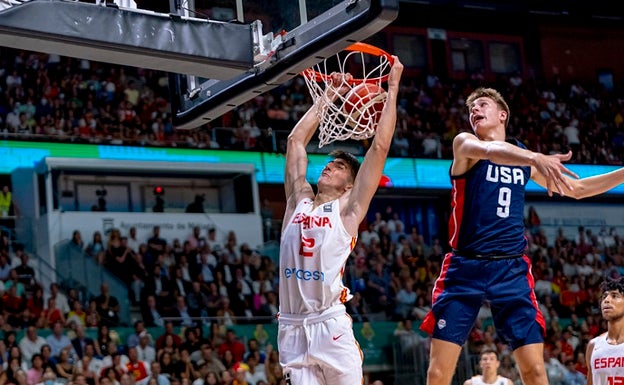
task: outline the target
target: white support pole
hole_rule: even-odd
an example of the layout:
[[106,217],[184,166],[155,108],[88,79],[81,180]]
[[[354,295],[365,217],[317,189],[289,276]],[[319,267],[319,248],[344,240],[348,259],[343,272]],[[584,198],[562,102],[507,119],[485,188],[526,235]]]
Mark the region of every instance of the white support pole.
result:
[[306,0],[299,0],[299,6],[300,20],[300,24],[298,25],[303,25],[303,24],[308,22],[307,10],[306,5]]

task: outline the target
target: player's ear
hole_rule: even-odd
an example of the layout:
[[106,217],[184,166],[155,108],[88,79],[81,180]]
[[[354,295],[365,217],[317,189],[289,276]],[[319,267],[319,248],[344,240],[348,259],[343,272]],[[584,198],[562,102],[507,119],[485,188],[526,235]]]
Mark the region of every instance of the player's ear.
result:
[[499,112],[499,117],[501,121],[506,122],[508,117],[508,112],[503,109],[502,108]]
[[353,184],[354,183],[350,182],[349,183],[348,182],[344,188],[344,192],[346,192],[353,188]]

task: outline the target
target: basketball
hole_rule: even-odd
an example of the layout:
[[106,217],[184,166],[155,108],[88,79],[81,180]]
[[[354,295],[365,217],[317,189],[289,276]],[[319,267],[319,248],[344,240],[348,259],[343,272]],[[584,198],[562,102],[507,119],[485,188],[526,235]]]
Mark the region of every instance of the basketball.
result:
[[371,124],[375,130],[385,103],[386,97],[386,91],[379,85],[371,83],[361,83],[350,90],[345,96],[345,101],[343,107],[344,112],[348,117],[347,124],[353,128],[364,127],[369,127]]

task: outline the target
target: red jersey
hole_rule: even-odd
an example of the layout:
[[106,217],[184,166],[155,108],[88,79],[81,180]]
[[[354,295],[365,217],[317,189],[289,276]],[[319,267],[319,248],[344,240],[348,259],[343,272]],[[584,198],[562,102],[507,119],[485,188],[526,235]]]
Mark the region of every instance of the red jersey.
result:
[[147,368],[144,362],[142,361],[138,361],[134,363],[130,362],[129,361],[126,365],[127,371],[134,376],[135,382],[137,382],[148,377],[148,373]]

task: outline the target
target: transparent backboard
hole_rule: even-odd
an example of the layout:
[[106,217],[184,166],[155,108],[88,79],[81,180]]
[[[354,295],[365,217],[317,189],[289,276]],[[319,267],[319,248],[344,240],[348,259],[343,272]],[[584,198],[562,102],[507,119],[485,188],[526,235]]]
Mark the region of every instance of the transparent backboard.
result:
[[[262,20],[264,33],[272,32],[276,33],[282,30],[291,30],[309,21],[342,2],[338,0],[178,0],[179,8],[186,16],[225,22],[236,21],[247,24],[257,20]],[[169,14],[171,5],[169,0],[114,0],[119,7],[131,7]]]
[[183,2],[181,8],[186,15],[228,22],[232,21],[244,24],[259,23],[258,39],[260,45],[264,44],[264,52],[255,52],[255,67],[247,73],[225,81],[197,77],[190,74],[172,76],[171,86],[176,92],[178,100],[174,102],[174,124],[177,128],[188,129],[195,128],[211,121],[231,109],[279,85],[328,56],[333,55],[354,42],[368,38],[394,20],[398,14],[398,0],[230,0],[214,1],[197,0]]
[[0,46],[19,48],[123,65],[161,70],[169,73],[174,127],[182,129],[192,129],[203,125],[257,96],[283,84],[304,70],[341,51],[355,42],[367,39],[395,20],[398,15],[398,0],[97,0],[83,1],[63,0],[5,0],[0,11]]

